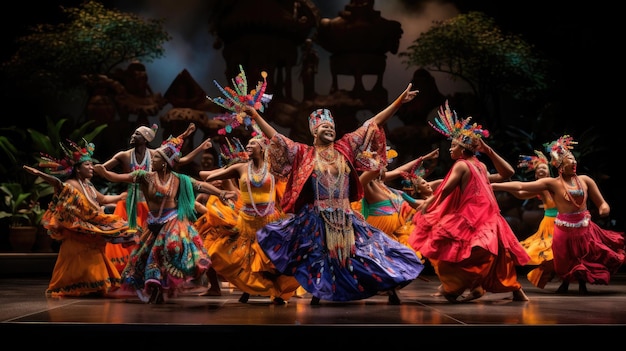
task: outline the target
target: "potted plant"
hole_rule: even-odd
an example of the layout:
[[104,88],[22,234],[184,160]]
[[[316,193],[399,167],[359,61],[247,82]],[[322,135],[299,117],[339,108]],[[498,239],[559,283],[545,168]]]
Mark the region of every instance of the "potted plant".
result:
[[9,240],[12,250],[18,252],[30,252],[36,240],[36,235],[40,228],[40,225],[45,209],[41,207],[40,199],[53,194],[54,189],[50,185],[37,177],[31,184],[31,189],[25,189],[21,183],[17,182],[0,183],[0,194],[2,198],[0,218],[8,221],[9,235]]

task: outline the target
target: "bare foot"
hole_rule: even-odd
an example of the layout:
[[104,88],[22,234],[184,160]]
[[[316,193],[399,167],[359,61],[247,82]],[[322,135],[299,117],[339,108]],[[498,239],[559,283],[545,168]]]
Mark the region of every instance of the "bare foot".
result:
[[477,299],[481,297],[485,294],[485,290],[480,286],[471,290],[469,294],[461,299],[461,302],[468,302]]
[[439,297],[443,296],[443,286],[441,285],[439,285],[437,289],[437,292],[431,295],[434,297]]
[[529,299],[521,287],[519,290],[513,291],[513,301],[529,301]]

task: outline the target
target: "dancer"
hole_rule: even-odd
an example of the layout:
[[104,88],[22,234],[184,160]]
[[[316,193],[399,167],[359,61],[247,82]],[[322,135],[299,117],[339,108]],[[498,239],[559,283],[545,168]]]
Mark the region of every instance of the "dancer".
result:
[[86,296],[105,296],[120,288],[120,274],[105,253],[105,246],[107,242],[134,244],[135,232],[130,230],[126,221],[116,214],[104,214],[102,205],[119,201],[125,197],[126,193],[115,195],[105,195],[99,192],[90,181],[93,176],[93,159],[94,145],[83,140],[84,147],[70,141],[69,147],[63,147],[64,159],[60,161],[46,155],[38,166],[45,169],[47,173],[26,165],[22,166],[26,171],[43,179],[54,187],[55,194],[43,216],[41,223],[53,239],[61,241],[59,252],[46,293],[47,297]]
[[[469,125],[470,117],[460,121],[446,102],[438,111],[439,119],[435,121],[434,129],[451,139],[450,156],[455,162],[450,170],[432,196],[426,199],[413,218],[414,228],[409,239],[410,244],[431,262],[441,283],[440,292],[449,301],[454,303],[461,302],[457,299],[469,288],[470,294],[461,301],[469,301],[480,297],[487,291],[497,293],[512,292],[514,301],[528,301],[517,278],[515,265],[525,265],[529,258],[500,211],[497,201],[489,183],[505,180],[515,173],[513,167],[484,142],[483,137],[488,137],[488,131],[475,123]],[[486,165],[477,158],[477,152],[487,155],[493,163],[498,173],[489,174]]]
[[[137,170],[151,171],[152,158],[156,150],[148,147],[155,137],[159,126],[154,123],[151,127],[143,126],[137,127],[129,139],[130,149],[118,152],[110,159],[102,164],[106,169],[112,171],[119,167],[119,173],[128,173]],[[149,210],[138,183],[129,183],[127,192],[130,200],[117,201],[114,213],[127,220],[130,228],[135,229],[146,226]],[[123,246],[118,244],[107,243],[105,252],[121,274],[126,265],[130,254],[136,245]],[[210,140],[207,140],[187,155],[180,158],[179,165],[188,163],[194,160],[195,156],[200,152],[211,147]],[[177,137],[184,140],[196,130],[195,124],[190,123],[186,130]],[[136,206],[131,206],[130,203],[136,203]]]
[[[270,172],[270,163],[267,157],[267,148],[270,141],[260,133],[250,139],[245,149],[247,153],[247,162],[235,164],[210,173],[206,181],[217,179],[227,180],[235,178],[239,179],[239,188],[241,192],[243,205],[239,212],[237,224],[229,235],[224,235],[216,239],[208,249],[213,265],[217,273],[244,292],[238,301],[245,303],[251,295],[269,296],[273,304],[282,305],[293,295],[299,284],[293,276],[287,276],[279,273],[265,254],[257,242],[256,237],[257,230],[270,223],[286,216],[279,206],[280,197],[284,190],[284,180],[276,177]],[[277,184],[282,180],[283,184]]]
[[258,125],[262,131],[271,141],[269,150],[272,170],[278,174],[288,176],[286,191],[281,203],[283,210],[290,215],[285,219],[268,224],[257,232],[257,240],[278,271],[284,274],[293,275],[306,291],[312,294],[311,305],[318,305],[320,300],[343,301],[365,299],[384,291],[389,292],[389,302],[396,305],[401,302],[396,290],[408,284],[418,277],[423,268],[421,261],[411,249],[392,239],[380,230],[368,224],[361,214],[352,210],[351,203],[362,198],[363,189],[358,179],[357,167],[365,171],[371,158],[358,159],[357,155],[365,151],[365,145],[371,145],[370,156],[379,159],[375,163],[378,168],[386,159],[386,146],[384,132],[380,128],[397,110],[402,104],[412,100],[416,95],[409,84],[405,91],[390,105],[367,121],[364,125],[336,140],[335,123],[329,109],[318,109],[309,115],[309,129],[314,138],[313,146],[295,142],[280,134],[251,107],[246,107],[245,111]]
[[200,277],[210,267],[210,259],[193,224],[196,219],[194,208],[195,201],[194,190],[220,195],[220,199],[224,201],[237,197],[236,193],[218,189],[208,183],[200,182],[185,175],[173,171],[180,157],[180,152],[183,142],[181,138],[170,137],[156,151],[152,157],[152,171],[138,170],[129,173],[119,174],[106,170],[102,164],[95,167],[96,174],[114,182],[138,183],[150,210],[147,222],[147,229],[140,239],[138,246],[134,249],[122,274],[123,288],[135,291],[141,300],[148,303],[164,303],[166,298],[176,297],[184,282]]
[[551,165],[558,169],[558,177],[545,177],[531,182],[508,182],[492,185],[494,190],[514,192],[525,191],[534,193],[549,191],[555,203],[558,213],[556,217],[552,244],[553,260],[555,273],[563,281],[557,290],[558,293],[567,293],[570,282],[577,281],[579,284],[579,293],[584,294],[588,293],[586,283],[608,285],[613,274],[617,272],[626,258],[624,233],[601,228],[591,220],[591,216],[586,201],[591,200],[598,210],[599,216],[609,216],[610,206],[604,199],[595,181],[587,175],[577,175],[577,161],[571,150],[576,143],[570,135],[564,135],[558,139],[546,145],[546,149],[551,155]]
[[[403,191],[388,186],[385,182],[393,180],[400,177],[402,173],[407,171],[414,167],[419,167],[424,160],[436,158],[439,156],[438,148],[425,156],[415,159],[389,171],[385,168],[378,171],[363,171],[359,177],[364,189],[364,195],[362,201],[362,212],[368,223],[382,230],[388,235],[409,247],[408,240],[408,233],[397,232],[402,226],[411,221],[417,201]],[[397,153],[392,149],[388,151],[387,160],[390,164]]]

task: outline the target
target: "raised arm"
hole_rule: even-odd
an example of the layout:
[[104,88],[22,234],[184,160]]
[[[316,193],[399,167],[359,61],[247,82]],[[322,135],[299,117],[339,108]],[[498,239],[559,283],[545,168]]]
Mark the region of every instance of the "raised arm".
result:
[[185,139],[194,132],[195,132],[196,128],[196,127],[194,123],[190,123],[185,131],[178,136],[178,138]]
[[248,116],[250,116],[258,125],[267,138],[270,139],[278,133],[267,121],[265,121],[255,108],[251,106],[244,106],[244,110]]
[[407,87],[398,97],[395,101],[383,110],[368,120],[368,122],[373,122],[380,126],[384,124],[390,118],[394,115],[401,105],[410,101],[416,96],[419,91],[415,90],[411,91],[412,83],[409,83]]
[[58,178],[56,177],[41,171],[35,168],[25,165],[23,165],[23,169],[32,174],[40,177],[45,181],[51,185],[57,193],[61,191],[63,185],[62,181]]
[[437,159],[439,156],[439,148],[436,149],[423,156],[417,158],[402,165],[401,165],[394,169],[386,172],[385,176],[385,180],[392,180],[400,177],[403,172],[408,172],[415,167],[419,167],[419,166],[423,161],[433,159]]
[[515,174],[515,170],[512,165],[505,160],[498,154],[489,146],[485,142],[481,137],[478,146],[476,150],[488,156],[496,169],[497,173],[489,174],[488,176],[490,183],[499,182],[505,181]]
[[193,150],[186,155],[180,158],[178,165],[184,165],[189,163],[193,161],[197,155],[212,147],[212,145],[211,138],[208,138]]

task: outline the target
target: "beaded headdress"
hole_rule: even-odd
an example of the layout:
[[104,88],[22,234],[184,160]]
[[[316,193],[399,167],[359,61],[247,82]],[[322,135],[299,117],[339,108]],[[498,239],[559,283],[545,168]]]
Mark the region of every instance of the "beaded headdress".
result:
[[151,127],[143,126],[141,126],[136,129],[144,138],[147,142],[151,142],[155,138],[157,130],[158,130],[158,125],[153,123]]
[[573,149],[573,145],[577,144],[570,135],[564,135],[556,140],[552,142],[544,144],[546,148],[546,152],[550,153],[551,159],[550,163],[554,166],[558,168],[561,164],[564,158],[570,154],[571,154],[571,149]]
[[317,109],[309,115],[309,128],[312,135],[319,125],[324,124],[330,124],[335,127],[335,123],[331,113],[328,109]]
[[220,167],[227,167],[233,164],[242,162],[246,162],[249,158],[248,154],[244,147],[238,138],[234,137],[230,138],[225,137],[226,143],[219,145],[219,158],[218,163]]
[[63,155],[63,159],[58,159],[46,154],[41,154],[41,162],[39,162],[39,167],[46,170],[47,173],[60,176],[67,176],[71,175],[74,166],[87,161],[92,161],[96,162],[98,161],[92,158],[95,149],[95,145],[83,139],[83,147],[68,139],[68,145],[60,144]]
[[428,121],[432,128],[445,136],[450,140],[455,140],[462,146],[472,151],[475,151],[478,144],[478,140],[483,137],[489,137],[489,132],[476,123],[470,124],[471,116],[461,120],[457,116],[456,111],[451,110],[446,99],[444,106],[439,107],[438,113],[439,119],[435,118],[435,124]]
[[227,114],[217,118],[226,122],[226,127],[217,132],[223,135],[230,132],[235,128],[242,125],[247,127],[256,123],[244,112],[244,106],[251,106],[262,113],[272,99],[272,95],[265,94],[267,83],[267,72],[261,72],[262,81],[259,81],[254,89],[248,92],[248,85],[247,78],[242,66],[239,65],[240,72],[232,81],[233,87],[222,87],[217,81],[213,81],[224,97],[213,98],[206,96],[211,102],[232,112],[231,114]]
[[414,189],[417,193],[417,185],[426,174],[426,170],[423,166],[422,162],[416,164],[407,172],[401,172],[400,174],[403,179],[401,182],[402,189]]
[[160,147],[155,150],[164,158],[164,160],[168,163],[170,167],[174,167],[175,163],[179,162],[181,155],[181,151],[184,140],[181,138],[171,136],[166,140],[164,141]]
[[528,155],[519,155],[519,161],[517,167],[520,168],[524,168],[528,172],[535,171],[540,164],[544,164],[548,165],[549,162],[546,156],[540,151],[534,150],[535,155],[532,156]]

